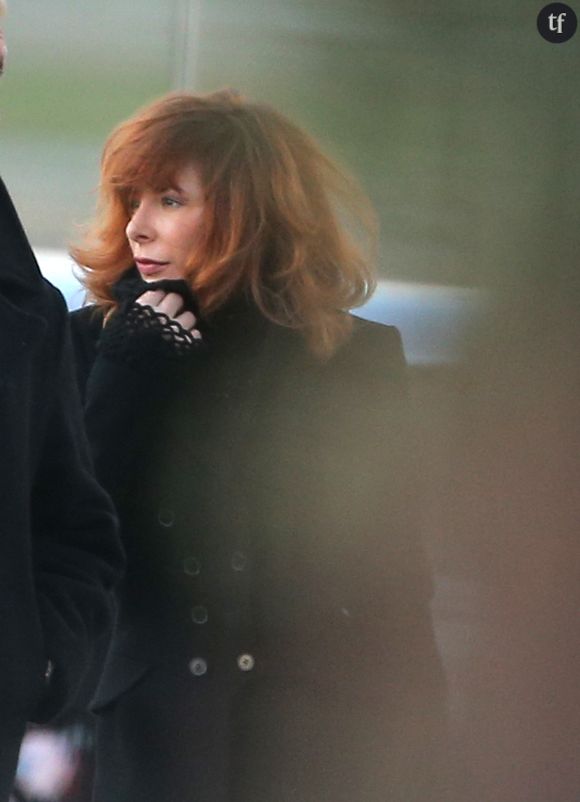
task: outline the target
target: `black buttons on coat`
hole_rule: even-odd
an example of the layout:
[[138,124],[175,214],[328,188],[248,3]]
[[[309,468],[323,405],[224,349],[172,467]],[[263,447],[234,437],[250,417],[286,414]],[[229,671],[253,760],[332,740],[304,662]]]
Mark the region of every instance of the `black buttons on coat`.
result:
[[206,607],[202,605],[197,605],[192,608],[191,615],[193,622],[200,625],[207,623],[209,616],[208,611]]
[[183,561],[183,570],[186,575],[191,576],[197,576],[200,574],[201,568],[199,561],[194,557],[186,557]]
[[[193,657],[189,663],[189,672],[195,677],[201,677],[207,674],[209,668],[206,659],[201,657]],[[254,669],[255,665],[255,659],[253,655],[249,653],[241,653],[236,659],[237,667],[241,672],[248,673]]]
[[165,528],[170,528],[174,525],[175,521],[175,515],[174,511],[166,507],[161,507],[158,512],[158,521],[161,526]]
[[253,656],[249,653],[245,653],[239,655],[237,659],[237,663],[240,670],[244,672],[248,672],[254,669],[255,664],[255,660]]
[[189,664],[189,669],[192,675],[198,677],[204,676],[208,670],[208,665],[205,659],[200,657],[196,657],[191,660]]

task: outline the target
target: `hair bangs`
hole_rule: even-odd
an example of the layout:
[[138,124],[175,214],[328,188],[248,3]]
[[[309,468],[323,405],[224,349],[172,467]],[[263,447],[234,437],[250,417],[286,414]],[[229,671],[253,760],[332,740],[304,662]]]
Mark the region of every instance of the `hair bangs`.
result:
[[145,189],[156,191],[162,191],[174,186],[176,174],[184,167],[196,161],[192,156],[191,149],[186,147],[177,148],[173,142],[146,140],[125,143],[105,151],[102,165],[101,188],[107,194],[111,194],[120,199],[124,208],[128,209],[131,201],[135,194]]

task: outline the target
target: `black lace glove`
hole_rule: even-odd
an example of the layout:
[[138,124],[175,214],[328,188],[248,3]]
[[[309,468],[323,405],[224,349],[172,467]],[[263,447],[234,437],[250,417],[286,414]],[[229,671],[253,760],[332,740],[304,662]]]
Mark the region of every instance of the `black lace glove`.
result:
[[140,369],[156,372],[163,366],[182,362],[193,354],[204,349],[203,340],[196,338],[176,321],[164,313],[154,309],[150,306],[137,303],[136,299],[146,291],[159,289],[180,294],[184,300],[185,308],[197,314],[195,301],[186,283],[180,280],[168,280],[151,283],[144,282],[133,274],[117,286],[117,295],[121,302],[104,327],[99,339],[98,352],[118,362],[128,363]]

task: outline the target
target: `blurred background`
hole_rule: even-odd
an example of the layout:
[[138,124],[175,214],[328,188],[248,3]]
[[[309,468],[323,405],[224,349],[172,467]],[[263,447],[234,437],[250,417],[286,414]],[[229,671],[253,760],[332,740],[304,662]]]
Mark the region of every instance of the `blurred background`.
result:
[[[5,24],[11,54],[0,94],[0,168],[29,234],[57,284],[69,282],[69,268],[49,259],[73,240],[93,210],[101,147],[109,129],[144,103],[171,89],[213,90],[227,85],[273,104],[315,134],[323,146],[361,179],[379,213],[381,223],[380,292],[364,313],[401,326],[410,363],[425,497],[425,537],[436,575],[433,615],[450,685],[450,710],[468,799],[477,802],[576,802],[580,797],[579,487],[578,360],[580,305],[578,270],[580,32],[566,44],[550,45],[537,34],[536,17],[542,5],[528,1],[420,0],[216,0],[107,0],[12,1]],[[29,788],[27,799],[74,798],[42,795]],[[91,745],[76,733],[76,744],[89,755]]]

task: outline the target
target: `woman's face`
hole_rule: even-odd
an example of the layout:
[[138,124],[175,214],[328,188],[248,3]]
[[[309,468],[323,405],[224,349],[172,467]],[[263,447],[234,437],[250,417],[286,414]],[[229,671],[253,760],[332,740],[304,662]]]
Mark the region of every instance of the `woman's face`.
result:
[[134,196],[131,206],[131,218],[126,227],[126,233],[136,265],[143,279],[149,282],[166,278],[175,279],[184,277],[188,260],[198,239],[204,208],[204,194],[198,170],[193,166],[188,166],[178,171],[172,186],[161,192],[147,189]]

